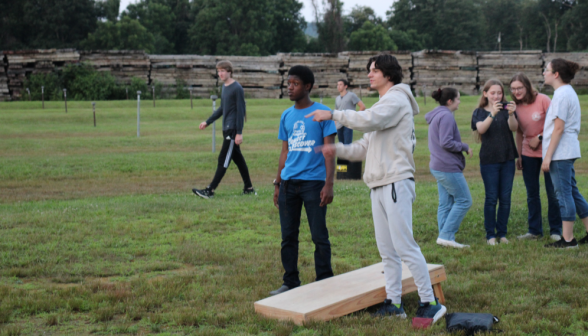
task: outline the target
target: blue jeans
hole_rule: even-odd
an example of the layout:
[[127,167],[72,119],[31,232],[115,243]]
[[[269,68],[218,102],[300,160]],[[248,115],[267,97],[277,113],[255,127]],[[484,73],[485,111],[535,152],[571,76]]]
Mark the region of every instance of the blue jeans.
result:
[[[522,156],[522,162],[523,168],[522,173],[527,192],[528,216],[528,223],[529,227],[528,232],[534,235],[543,236],[540,190],[540,181],[542,158],[538,158]],[[545,187],[548,200],[548,218],[550,229],[550,235],[554,234],[558,235],[562,235],[562,223],[558,201],[555,193],[550,174],[546,171],[544,174]]]
[[328,232],[326,225],[326,218],[327,206],[321,207],[320,193],[325,184],[325,181],[286,180],[281,183],[278,201],[282,237],[281,250],[281,259],[285,272],[283,278],[283,284],[291,288],[300,286],[299,272],[297,266],[299,246],[299,233],[301,214],[303,203],[305,208],[309,224],[312,240],[315,246],[314,256],[316,276],[316,281],[334,276],[331,265],[331,250]]
[[575,221],[577,213],[581,219],[588,217],[588,204],[579,191],[576,184],[574,165],[575,159],[571,159],[569,160],[564,160],[552,161],[550,164],[550,169],[551,177],[560,208],[561,218],[564,221]]
[[344,144],[351,144],[353,141],[353,130],[344,126],[337,130],[337,131],[339,142],[343,143]]
[[463,219],[472,205],[472,198],[465,178],[463,173],[450,173],[433,170],[431,169],[431,174],[436,178],[438,186],[439,200],[438,215],[437,213],[439,232],[439,238],[452,241],[455,241],[455,236]]
[[[512,188],[515,174],[515,161],[512,160],[501,163],[495,164],[485,164],[480,166],[485,189],[484,219],[484,223],[486,231],[486,239],[506,237],[507,231],[507,225],[510,213]],[[495,210],[498,203],[498,212]]]

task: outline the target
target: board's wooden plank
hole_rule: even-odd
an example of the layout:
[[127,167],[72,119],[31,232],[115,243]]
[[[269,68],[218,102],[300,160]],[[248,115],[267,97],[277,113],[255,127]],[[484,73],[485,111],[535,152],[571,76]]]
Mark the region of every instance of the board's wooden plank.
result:
[[[383,272],[383,264],[379,263],[371,266],[299,287],[284,293],[258,301],[254,304],[256,312],[268,317],[284,320],[291,320],[298,324],[314,320],[328,320],[354,312],[382,302],[386,298],[385,287],[385,280]],[[417,290],[414,280],[407,266],[403,262],[402,277],[403,295]],[[427,264],[433,286],[434,285],[446,280],[445,268],[441,265]]]

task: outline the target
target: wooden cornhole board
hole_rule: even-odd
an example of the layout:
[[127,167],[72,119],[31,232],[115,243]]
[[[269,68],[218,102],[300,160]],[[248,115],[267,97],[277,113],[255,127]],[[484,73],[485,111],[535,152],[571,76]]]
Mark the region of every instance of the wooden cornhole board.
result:
[[[320,320],[325,321],[358,311],[382,302],[386,299],[385,286],[385,280],[383,272],[383,262],[296,288],[281,294],[258,301],[254,303],[255,311],[264,316],[281,320],[290,320],[299,325],[312,320]],[[441,303],[446,303],[441,286],[441,282],[447,280],[444,265],[427,264],[435,295]],[[402,294],[418,291],[413,278],[407,266],[403,262],[402,267]]]

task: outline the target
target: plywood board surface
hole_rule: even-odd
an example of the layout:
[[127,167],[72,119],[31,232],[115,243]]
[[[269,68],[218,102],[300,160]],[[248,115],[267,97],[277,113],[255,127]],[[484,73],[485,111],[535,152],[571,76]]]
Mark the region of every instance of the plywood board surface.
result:
[[[386,299],[385,286],[385,280],[383,272],[383,262],[327,279],[302,286],[281,294],[258,301],[254,304],[256,312],[267,317],[285,320],[292,320],[298,324],[314,320],[327,320],[346,315],[382,302]],[[403,295],[417,290],[414,280],[407,266],[403,263],[402,275]],[[433,285],[446,280],[444,265],[427,264]]]

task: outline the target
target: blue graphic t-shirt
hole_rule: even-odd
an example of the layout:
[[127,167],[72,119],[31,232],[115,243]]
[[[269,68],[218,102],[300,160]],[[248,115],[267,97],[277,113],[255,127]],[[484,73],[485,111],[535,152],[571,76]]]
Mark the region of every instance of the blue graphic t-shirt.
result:
[[332,120],[323,121],[319,123],[312,120],[312,118],[305,118],[306,115],[317,110],[331,110],[329,107],[315,102],[309,107],[305,109],[297,109],[293,106],[283,112],[280,123],[279,140],[288,141],[289,150],[285,166],[281,173],[281,180],[288,180],[294,179],[307,180],[320,180],[324,181],[326,178],[326,169],[323,155],[321,152],[315,153],[314,147],[324,145],[324,137],[332,135],[337,132],[335,124]]

